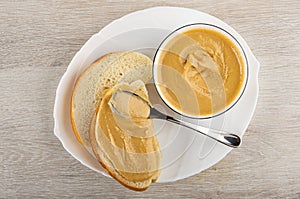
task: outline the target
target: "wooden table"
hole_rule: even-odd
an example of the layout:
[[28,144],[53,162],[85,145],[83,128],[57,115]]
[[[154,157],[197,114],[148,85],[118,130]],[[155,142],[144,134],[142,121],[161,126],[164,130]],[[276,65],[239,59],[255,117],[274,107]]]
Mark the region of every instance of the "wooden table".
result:
[[[0,198],[60,198],[64,197],[93,198],[220,198],[300,198],[300,70],[299,66],[300,60],[300,1],[239,1],[233,0],[224,2],[216,1],[163,1],[159,3],[153,0],[133,1],[110,1],[82,0],[48,1],[30,0],[18,1],[0,1],[0,84],[0,124]],[[237,30],[245,39],[261,64],[259,76],[260,94],[255,114],[245,135],[243,145],[238,149],[233,151],[223,160],[211,168],[195,176],[172,183],[154,184],[146,192],[138,193],[125,189],[112,179],[100,175],[82,165],[67,153],[53,133],[53,109],[56,87],[73,56],[88,39],[111,21],[131,12],[149,7],[162,5],[188,7],[209,13],[223,20]]]

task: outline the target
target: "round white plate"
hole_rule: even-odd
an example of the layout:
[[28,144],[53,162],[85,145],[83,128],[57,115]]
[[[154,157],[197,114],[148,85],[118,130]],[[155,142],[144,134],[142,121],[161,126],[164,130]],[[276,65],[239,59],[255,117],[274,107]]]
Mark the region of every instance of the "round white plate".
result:
[[[164,38],[174,30],[184,25],[194,23],[207,23],[216,25],[223,28],[235,37],[245,51],[248,62],[249,70],[249,77],[245,92],[237,104],[226,113],[214,118],[202,120],[197,120],[182,118],[191,122],[199,124],[208,127],[235,133],[242,137],[250,121],[256,106],[258,94],[258,76],[259,64],[246,43],[243,39],[235,30],[225,23],[218,19],[205,13],[190,9],[174,7],[155,7],[149,9],[138,11],[127,15],[109,24],[98,33],[91,37],[74,57],[62,78],[57,88],[54,109],[54,123],[55,121],[54,133],[69,153],[83,164],[91,169],[108,176],[106,172],[93,156],[82,145],[78,143],[73,133],[70,121],[70,102],[73,88],[77,78],[86,67],[98,58],[107,53],[116,51],[133,50],[141,52],[152,58],[157,48]],[[162,172],[157,182],[169,182],[185,178],[198,173],[210,167],[223,159],[232,149],[215,141],[182,127],[156,120],[154,123],[160,145],[162,152]]]

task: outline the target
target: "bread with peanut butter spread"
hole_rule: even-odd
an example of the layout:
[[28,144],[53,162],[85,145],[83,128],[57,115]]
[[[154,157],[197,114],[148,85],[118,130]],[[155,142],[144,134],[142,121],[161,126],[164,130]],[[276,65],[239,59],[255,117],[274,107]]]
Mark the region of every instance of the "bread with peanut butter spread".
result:
[[148,82],[152,76],[151,68],[152,62],[148,57],[140,53],[131,51],[125,51],[121,52],[116,52],[105,55],[94,62],[81,74],[76,82],[71,101],[71,122],[74,133],[78,141],[86,147],[90,147],[89,132],[90,124],[94,113],[100,102],[105,91],[120,82],[126,82],[130,83],[138,79],[142,80],[144,82]]
[[[123,185],[131,189],[138,191],[142,191],[146,189],[154,182],[158,179],[160,172],[161,153],[159,144],[155,134],[153,124],[151,120],[147,120],[140,123],[136,123],[127,118],[120,117],[113,112],[108,104],[109,100],[116,89],[120,88],[133,91],[147,99],[147,91],[143,82],[139,80],[129,85],[123,83],[107,90],[104,94],[101,102],[94,116],[90,130],[90,139],[94,153],[101,164],[109,173],[113,177]],[[133,104],[129,109],[135,109],[144,108],[137,105],[138,104]],[[126,103],[124,99],[123,103]]]
[[[77,140],[81,143],[88,149],[92,148],[94,154],[103,167],[107,170],[109,174],[122,184],[127,187],[134,190],[141,191],[147,189],[151,183],[157,180],[160,172],[159,170],[161,155],[159,144],[155,134],[153,125],[151,121],[139,123],[131,123],[126,121],[122,121],[122,118],[115,118],[109,108],[107,103],[114,89],[121,87],[137,90],[143,97],[147,98],[147,91],[143,82],[149,82],[152,76],[152,61],[146,56],[137,52],[127,51],[123,52],[116,52],[105,55],[94,62],[82,73],[76,82],[71,101],[71,121],[73,130]],[[116,131],[113,129],[120,129]]]

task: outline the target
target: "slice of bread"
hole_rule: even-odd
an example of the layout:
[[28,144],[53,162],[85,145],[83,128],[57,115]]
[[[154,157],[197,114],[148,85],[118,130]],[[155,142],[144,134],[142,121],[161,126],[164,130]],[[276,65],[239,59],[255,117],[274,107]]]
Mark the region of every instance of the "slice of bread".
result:
[[[127,84],[120,84],[106,91],[100,104],[93,118],[90,129],[90,139],[94,153],[101,164],[109,173],[113,177],[125,186],[133,190],[142,191],[146,189],[154,182],[158,179],[160,172],[159,168],[160,166],[161,154],[159,144],[154,132],[152,121],[142,127],[149,136],[143,137],[135,136],[132,134],[128,134],[121,130],[115,130],[115,127],[120,128],[115,121],[119,118],[115,118],[113,113],[109,107],[108,102],[112,94],[116,89],[126,85],[127,87],[139,92],[146,97],[148,96],[146,88],[142,81],[138,80],[129,85]],[[138,125],[133,129],[140,128]],[[110,125],[111,125],[111,128],[105,128]]]
[[138,79],[142,80],[144,82],[148,82],[152,76],[151,69],[152,61],[146,56],[140,53],[129,51],[110,53],[100,58],[90,65],[80,76],[76,82],[71,101],[71,122],[74,133],[79,142],[85,146],[90,148],[89,132],[90,124],[93,116],[102,98],[103,93],[108,89],[120,82],[126,82],[130,83]]

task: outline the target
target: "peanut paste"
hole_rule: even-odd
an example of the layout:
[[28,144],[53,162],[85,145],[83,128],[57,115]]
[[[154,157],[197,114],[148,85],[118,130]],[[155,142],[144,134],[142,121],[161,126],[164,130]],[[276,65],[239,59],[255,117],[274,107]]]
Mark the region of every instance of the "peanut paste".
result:
[[238,95],[243,85],[244,77],[244,65],[242,57],[238,49],[232,41],[222,34],[213,30],[199,28],[195,28],[179,34],[170,40],[164,48],[159,58],[158,77],[159,88],[163,96],[168,103],[176,109],[187,114],[197,116],[206,116],[221,111],[234,101]]

